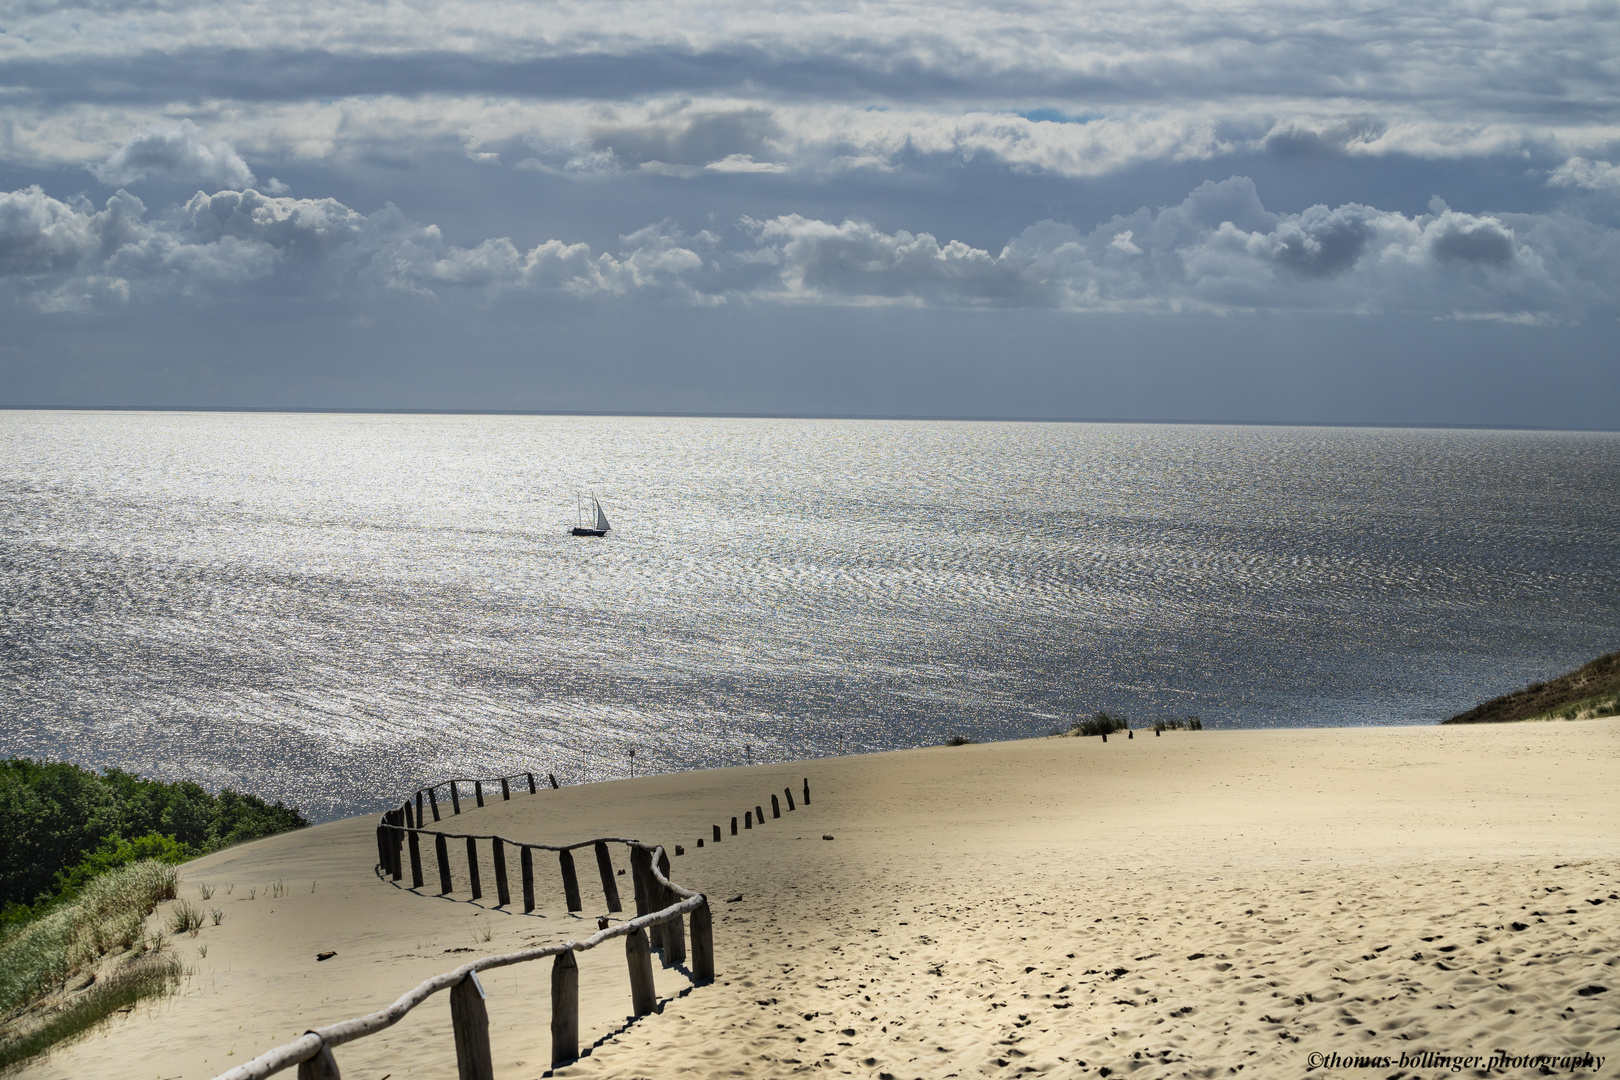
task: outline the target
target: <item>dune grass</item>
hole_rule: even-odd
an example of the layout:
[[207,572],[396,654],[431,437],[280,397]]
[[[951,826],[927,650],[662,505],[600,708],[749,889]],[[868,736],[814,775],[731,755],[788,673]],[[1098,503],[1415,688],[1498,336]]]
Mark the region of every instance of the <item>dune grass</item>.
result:
[[171,865],[148,859],[117,869],[87,883],[72,900],[8,934],[0,944],[0,1029],[0,1064],[35,1054],[57,1040],[84,1030],[113,1010],[160,991],[170,983],[178,967],[162,956],[146,955],[127,963],[41,1024],[29,1022],[20,1012],[66,986],[74,975],[95,971],[109,952],[146,946],[144,919],[158,903],[175,897],[178,871]]
[[41,1022],[13,1031],[0,1031],[0,1070],[38,1055],[63,1042],[85,1033],[114,1011],[132,1006],[143,999],[161,995],[177,985],[184,973],[179,959],[172,954],[147,953],[121,966],[106,978],[93,985],[64,1008],[51,1013]]

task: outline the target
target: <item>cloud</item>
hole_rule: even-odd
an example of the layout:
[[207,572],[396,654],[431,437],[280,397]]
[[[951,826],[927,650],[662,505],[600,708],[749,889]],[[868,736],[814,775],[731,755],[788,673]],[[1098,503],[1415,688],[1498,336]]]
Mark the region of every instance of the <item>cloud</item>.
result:
[[101,208],[51,199],[36,186],[0,196],[0,272],[40,298],[71,296],[76,310],[98,294],[136,301],[174,292],[197,299],[257,283],[333,296],[399,291],[435,298],[468,297],[483,303],[513,293],[552,293],[560,302],[592,297],[705,305],[731,302],[845,305],[1041,308],[1073,311],[1398,312],[1454,319],[1570,320],[1620,305],[1620,231],[1565,215],[1475,215],[1436,202],[1430,213],[1411,216],[1354,203],[1284,214],[1266,210],[1251,179],[1202,183],[1176,205],[1111,218],[1085,231],[1055,220],[1035,223],[995,251],[922,231],[886,230],[855,219],[834,222],[798,214],[741,220],[736,231],[687,233],[668,220],[625,234],[613,252],[558,238],[523,249],[504,236],[462,246],[449,242],[437,226],[414,223],[393,206],[366,216],[335,200],[268,196],[255,190],[200,193],[156,216],[122,190]]
[[254,173],[226,140],[205,142],[199,128],[189,118],[172,127],[148,127],[130,138],[103,163],[91,167],[91,173],[108,186],[128,185],[153,175],[182,182],[198,182],[222,187],[245,188],[255,183]]
[[1620,167],[1605,160],[1591,160],[1581,157],[1571,157],[1551,174],[1548,181],[1551,186],[1584,188],[1590,190],[1620,192]]

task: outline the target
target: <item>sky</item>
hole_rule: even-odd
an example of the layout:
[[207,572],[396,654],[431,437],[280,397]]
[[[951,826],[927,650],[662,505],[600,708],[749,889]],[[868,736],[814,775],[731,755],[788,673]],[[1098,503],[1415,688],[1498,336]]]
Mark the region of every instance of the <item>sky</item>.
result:
[[0,0],[0,406],[150,406],[969,416],[1620,428],[1620,2],[1548,4],[1024,0],[1016,3],[477,0]]

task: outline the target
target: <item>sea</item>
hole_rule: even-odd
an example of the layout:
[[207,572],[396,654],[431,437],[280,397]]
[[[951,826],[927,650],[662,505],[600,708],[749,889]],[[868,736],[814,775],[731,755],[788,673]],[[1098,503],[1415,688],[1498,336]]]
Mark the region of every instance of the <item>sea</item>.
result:
[[[67,760],[283,799],[318,821],[377,809],[427,781],[535,770],[570,785],[638,774],[1049,734],[1103,709],[1140,723],[1197,716],[1208,729],[1427,724],[1620,647],[1620,433],[1137,424],[419,414],[0,411],[0,754]],[[604,539],[568,535],[594,493],[614,526]]]

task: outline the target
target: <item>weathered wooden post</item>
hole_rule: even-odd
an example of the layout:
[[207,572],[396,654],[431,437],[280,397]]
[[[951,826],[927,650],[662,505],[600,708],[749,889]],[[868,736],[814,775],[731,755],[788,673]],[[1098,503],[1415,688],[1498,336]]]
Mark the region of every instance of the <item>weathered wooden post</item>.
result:
[[441,821],[439,808],[437,803],[435,789],[430,787],[427,792],[433,820],[436,822]]
[[532,912],[535,907],[533,873],[532,849],[523,845],[520,849],[520,864],[525,913]]
[[794,799],[790,788],[784,788],[784,793],[787,803],[787,807],[790,812],[796,810]]
[[554,774],[552,773],[548,773],[548,779],[553,790],[558,789],[560,786]]
[[419,829],[423,827],[424,823],[424,815],[423,794],[419,789],[415,796],[415,827]]
[[656,1006],[656,995],[650,949],[647,936],[643,930],[637,929],[626,936],[626,951],[632,992],[633,1012],[637,1017],[651,1014]]
[[722,832],[720,826],[716,824],[712,826],[713,832],[713,843],[720,843],[722,839]]
[[503,777],[501,780],[502,801],[510,801],[510,792],[507,778]]
[[606,843],[598,840],[594,847],[608,913],[621,912],[622,908],[617,889],[614,870]]
[[492,855],[497,891],[498,906],[510,906],[510,898],[507,871],[504,855],[504,845],[501,839],[497,837],[492,840]]
[[1107,733],[1104,731],[1101,735],[1101,742],[1106,745],[1107,739]]
[[340,1080],[340,1073],[330,1047],[323,1044],[315,1054],[299,1063],[297,1073],[298,1080]]
[[459,815],[460,811],[458,788],[459,782],[452,780],[449,785],[452,803],[453,815]]
[[[684,917],[679,914],[661,925],[663,944],[662,960],[666,968],[684,962],[686,958],[685,925]],[[654,882],[659,892],[659,908],[666,908],[675,904],[678,899],[673,890],[657,883],[655,877]],[[668,851],[660,851],[657,867],[667,881],[670,877],[670,864]]]
[[811,799],[808,778],[804,778],[803,783],[803,800],[806,806],[811,805]]
[[482,780],[475,780],[475,798],[477,807],[481,808],[485,806],[482,788]]
[[525,772],[530,793],[532,795],[537,793],[537,788],[535,776],[532,772]]
[[744,820],[744,827],[751,830],[753,827],[752,811],[745,811]]
[[452,881],[447,851],[447,840],[442,834],[435,834],[435,845],[441,889],[441,895],[449,895],[452,891]]
[[394,821],[387,830],[387,843],[389,859],[389,870],[392,880],[399,881],[403,878],[402,854],[401,850],[402,830],[398,822],[400,811],[393,811],[390,816]]
[[695,982],[711,982],[715,979],[714,964],[712,916],[706,898],[704,903],[692,911],[690,924],[692,957],[692,972]]
[[471,893],[473,900],[480,899],[482,895],[475,840],[473,837],[466,837],[467,855],[469,870]]
[[578,1019],[579,1009],[577,961],[571,949],[556,955],[551,975],[552,1029],[552,1048],[551,1063],[553,1067],[578,1059]]
[[386,850],[383,824],[379,821],[376,830],[376,836],[378,867],[379,871],[383,873],[387,872]]
[[583,908],[574,860],[570,851],[565,849],[559,852],[559,862],[565,893],[567,908],[568,912],[578,912]]
[[[654,884],[650,873],[651,861],[651,851],[638,845],[632,845],[630,853],[631,870],[637,919],[655,909],[652,906],[655,895],[653,888]],[[650,948],[661,948],[662,944],[659,929],[656,925],[650,928]]]
[[776,795],[772,793],[772,819],[779,819],[781,815],[780,801]]
[[459,983],[451,988],[450,997],[453,1030],[458,1064],[458,1080],[493,1080],[493,1068],[488,1033],[488,1020],[484,990],[476,972],[472,972]]
[[762,807],[757,804],[754,811],[756,822],[762,826],[765,819]]
[[734,836],[738,835],[738,819],[732,815],[730,823],[730,833]]
[[423,884],[423,875],[419,839],[420,834],[413,830],[408,837],[409,843],[412,883],[412,888],[420,888]]

